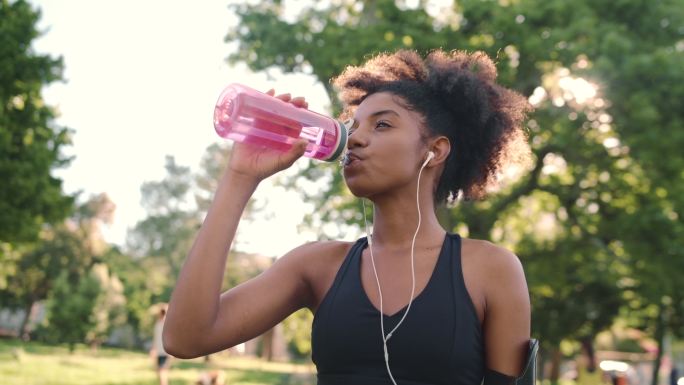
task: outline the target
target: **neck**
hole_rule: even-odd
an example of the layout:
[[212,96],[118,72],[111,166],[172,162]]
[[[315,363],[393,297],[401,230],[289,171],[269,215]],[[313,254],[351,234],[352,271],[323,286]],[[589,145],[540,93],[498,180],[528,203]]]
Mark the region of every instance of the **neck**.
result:
[[[373,216],[373,247],[396,249],[409,248],[418,225],[418,210],[416,200],[416,190],[414,185],[412,194],[398,194],[390,196],[374,197]],[[420,228],[416,238],[416,245],[424,245],[441,244],[445,233],[437,218],[434,207],[434,202],[431,189],[425,188],[427,184],[422,184],[419,201],[421,218]]]

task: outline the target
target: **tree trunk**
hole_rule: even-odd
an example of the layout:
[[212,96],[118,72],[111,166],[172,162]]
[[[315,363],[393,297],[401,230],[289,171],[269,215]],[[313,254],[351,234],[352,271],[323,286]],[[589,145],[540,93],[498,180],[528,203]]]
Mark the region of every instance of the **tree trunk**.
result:
[[595,352],[593,345],[593,340],[594,340],[593,336],[591,337],[587,337],[582,339],[581,343],[583,352],[586,358],[586,368],[587,372],[592,373],[596,371],[597,366]]
[[30,300],[26,307],[24,308],[25,313],[18,332],[21,339],[28,341],[30,338],[28,327],[31,317],[33,306],[36,301]]
[[546,377],[546,371],[547,357],[546,350],[542,347],[541,346],[539,351],[538,374],[538,381],[543,383]]
[[272,328],[262,334],[262,345],[261,358],[265,359],[268,361],[273,361],[273,345],[274,329]]
[[560,375],[560,368],[562,356],[560,349],[560,347],[554,347],[551,353],[551,368],[549,378],[550,384],[554,385],[558,384],[558,382]]
[[651,385],[657,385],[659,382],[659,373],[662,360],[664,344],[665,329],[666,325],[665,326],[664,312],[663,305],[659,305],[657,319],[656,323],[655,338],[657,342],[658,346],[656,356],[654,363],[653,370]]

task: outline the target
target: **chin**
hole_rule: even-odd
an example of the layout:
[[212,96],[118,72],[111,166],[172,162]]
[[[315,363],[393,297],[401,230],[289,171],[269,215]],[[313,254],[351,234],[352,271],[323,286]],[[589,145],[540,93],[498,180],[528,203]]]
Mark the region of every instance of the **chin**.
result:
[[354,183],[353,178],[350,184],[350,181],[346,178],[345,177],[345,182],[348,188],[353,195],[358,198],[367,198],[372,195],[372,190],[367,187],[368,186],[363,186],[358,183]]

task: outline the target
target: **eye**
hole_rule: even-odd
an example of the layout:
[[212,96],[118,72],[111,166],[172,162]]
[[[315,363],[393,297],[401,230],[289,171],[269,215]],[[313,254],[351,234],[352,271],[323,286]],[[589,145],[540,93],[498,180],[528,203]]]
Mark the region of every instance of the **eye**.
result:
[[[374,129],[380,129],[385,128],[392,127],[391,123],[387,121],[383,120],[378,120],[375,124]],[[348,129],[348,136],[351,136],[356,130],[358,128],[358,124],[355,123],[353,126]]]
[[391,124],[389,122],[382,120],[380,120],[376,122],[376,126],[374,127],[378,128],[391,127]]

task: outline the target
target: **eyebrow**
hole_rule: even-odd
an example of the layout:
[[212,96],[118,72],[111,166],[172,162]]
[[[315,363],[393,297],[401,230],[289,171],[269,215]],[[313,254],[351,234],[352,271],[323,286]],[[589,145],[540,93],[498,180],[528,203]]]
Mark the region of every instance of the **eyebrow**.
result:
[[[370,118],[375,118],[382,115],[388,114],[392,114],[398,116],[396,117],[400,117],[399,113],[391,109],[384,109],[386,110],[381,110],[374,112],[369,115],[367,119]],[[353,127],[359,126],[358,125],[359,120],[355,117],[354,119],[354,123]]]
[[382,110],[374,112],[375,113],[370,114],[370,117],[375,117],[386,114],[393,114],[397,116],[399,116],[399,113],[395,111],[390,109],[385,109],[387,110]]

